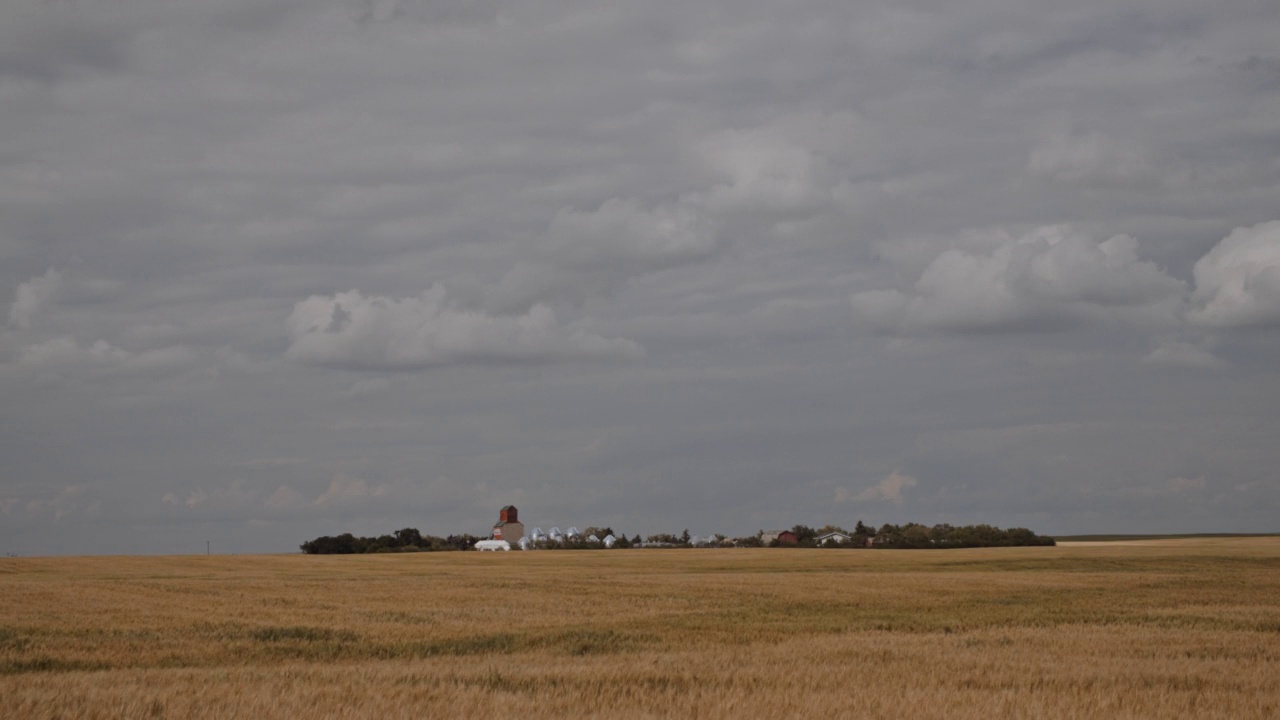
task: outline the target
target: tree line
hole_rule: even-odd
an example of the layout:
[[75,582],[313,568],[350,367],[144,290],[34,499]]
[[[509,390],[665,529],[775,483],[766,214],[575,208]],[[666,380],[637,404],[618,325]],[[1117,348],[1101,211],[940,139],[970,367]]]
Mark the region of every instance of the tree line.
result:
[[324,536],[304,542],[300,546],[303,552],[309,554],[352,554],[398,552],[458,551],[471,549],[478,540],[486,539],[485,537],[466,534],[443,537],[421,534],[417,528],[404,528],[392,534],[387,534],[376,537],[358,537],[346,532],[337,536]]
[[[643,541],[638,533],[632,539],[621,533],[616,534],[615,549],[638,547],[774,547],[883,548],[900,549],[1047,546],[1055,545],[1054,538],[1037,534],[1026,528],[1001,528],[984,524],[960,526],[941,524],[930,526],[914,523],[899,525],[887,524],[875,529],[859,520],[851,532],[832,524],[817,528],[796,524],[789,530],[797,542],[763,541],[763,531],[737,539],[718,534],[704,539],[691,537],[687,529],[680,534],[660,533],[647,536]],[[466,534],[441,537],[421,534],[416,528],[404,528],[391,534],[374,537],[356,537],[349,533],[336,536],[324,536],[302,543],[300,547],[306,554],[344,554],[470,550],[476,542],[488,537]],[[615,534],[611,528],[588,527],[581,536],[558,540],[542,539],[533,544],[538,549],[602,549],[604,545],[584,539],[591,535],[601,538]],[[850,540],[829,539],[821,543],[818,539],[834,532],[848,536]]]
[[[1024,546],[1052,546],[1056,544],[1052,537],[1039,535],[1026,528],[1001,528],[985,524],[954,526],[945,523],[931,526],[915,523],[908,523],[901,525],[885,524],[877,529],[858,521],[852,532],[831,524],[817,529],[798,524],[790,529],[796,540],[795,546],[806,547],[882,548],[900,549],[1001,547]],[[836,531],[850,537],[848,541],[838,542],[833,538],[819,544],[818,538]],[[775,546],[784,544],[775,540],[769,544]]]
[[[827,525],[817,528],[801,524],[788,529],[795,538],[795,543],[775,538],[765,542],[763,530],[748,536],[733,538],[718,534],[701,541],[701,546],[724,547],[799,547],[916,549],[931,548],[962,548],[1028,546],[1052,546],[1056,544],[1052,537],[1039,535],[1026,528],[1001,528],[985,524],[958,526],[939,524],[931,526],[915,523],[908,523],[901,525],[885,524],[877,529],[858,521],[852,531],[836,525]],[[686,529],[681,535],[666,533],[648,536],[645,546],[668,547],[691,547],[699,544],[699,538],[691,538]],[[848,540],[832,537],[822,541],[818,539],[833,533],[847,536]]]

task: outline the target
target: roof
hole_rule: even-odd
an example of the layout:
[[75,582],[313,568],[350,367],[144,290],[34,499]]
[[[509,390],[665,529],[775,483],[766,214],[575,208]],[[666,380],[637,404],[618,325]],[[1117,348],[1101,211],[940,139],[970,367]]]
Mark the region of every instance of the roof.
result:
[[508,506],[503,506],[500,510],[506,511],[504,510],[518,509],[513,505],[506,505]]
[[846,538],[852,537],[846,533],[838,531],[834,531],[817,536],[817,539],[831,538],[832,537],[838,536]]

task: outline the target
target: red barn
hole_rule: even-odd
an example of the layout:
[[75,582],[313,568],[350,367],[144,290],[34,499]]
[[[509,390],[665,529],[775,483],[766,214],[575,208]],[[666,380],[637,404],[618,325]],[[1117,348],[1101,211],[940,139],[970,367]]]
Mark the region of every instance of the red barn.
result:
[[766,547],[771,545],[776,542],[779,545],[798,545],[798,540],[794,532],[787,530],[773,530],[769,531],[762,531],[760,536],[761,544]]

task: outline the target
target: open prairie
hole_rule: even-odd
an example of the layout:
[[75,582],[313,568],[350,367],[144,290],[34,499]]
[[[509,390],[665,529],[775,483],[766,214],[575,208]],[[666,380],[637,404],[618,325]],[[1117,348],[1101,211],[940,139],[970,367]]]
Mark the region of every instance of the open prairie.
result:
[[128,557],[0,559],[0,716],[24,718],[223,718],[227,717],[514,718],[640,717],[1261,718],[1280,716],[1280,537],[943,551],[695,550],[403,554],[354,556]]

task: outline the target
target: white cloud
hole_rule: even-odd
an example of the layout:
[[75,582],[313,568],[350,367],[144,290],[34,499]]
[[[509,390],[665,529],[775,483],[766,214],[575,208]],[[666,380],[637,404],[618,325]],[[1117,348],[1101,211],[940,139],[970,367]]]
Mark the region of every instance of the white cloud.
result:
[[42,277],[37,277],[20,284],[15,293],[15,297],[10,309],[8,319],[10,324],[22,329],[28,329],[36,313],[53,299],[62,285],[62,275],[54,269],[50,269]]
[[878,483],[855,494],[851,495],[843,488],[838,488],[836,494],[836,502],[868,502],[885,501],[900,504],[904,501],[903,490],[917,485],[917,480],[910,476],[895,471]]
[[1271,325],[1280,323],[1280,221],[1272,221],[1245,228],[1237,228],[1194,265],[1195,294],[1188,319],[1197,324],[1218,327],[1234,327],[1256,325]]
[[1136,239],[1120,234],[1100,243],[1065,226],[1048,226],[1018,238],[1001,237],[990,251],[973,251],[954,248],[942,252],[927,266],[909,294],[892,289],[860,292],[851,297],[855,314],[883,328],[898,331],[927,330],[985,331],[1027,327],[1041,328],[1049,324],[1161,303],[1168,304],[1171,316],[1186,285],[1166,274],[1152,262],[1138,259]]
[[446,302],[444,289],[434,285],[420,296],[400,299],[372,295],[366,296],[355,290],[328,296],[313,296],[295,305],[287,323],[291,344],[286,354],[292,359],[307,363],[371,369],[417,369],[472,360],[521,361],[546,361],[566,359],[606,359],[634,357],[642,353],[640,346],[626,339],[610,339],[560,324],[549,307],[537,304],[521,315],[496,315],[453,308]]
[[190,493],[185,503],[191,509],[208,501],[209,496],[204,490],[197,488]]

